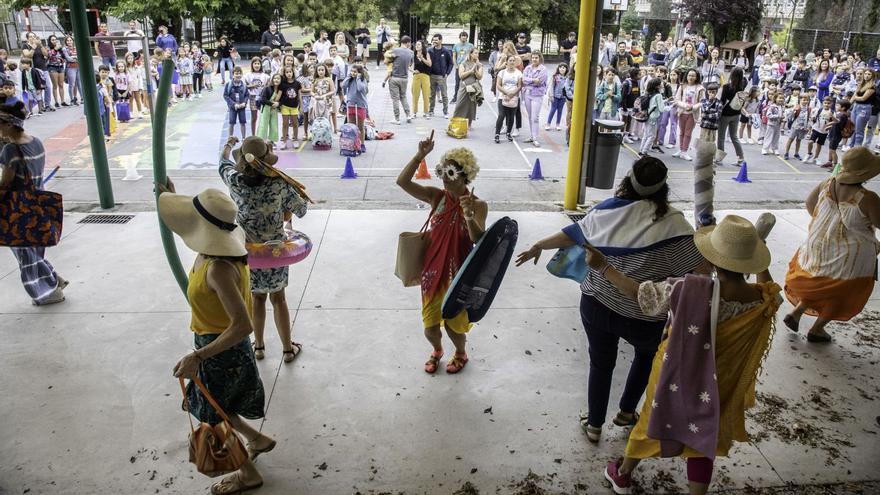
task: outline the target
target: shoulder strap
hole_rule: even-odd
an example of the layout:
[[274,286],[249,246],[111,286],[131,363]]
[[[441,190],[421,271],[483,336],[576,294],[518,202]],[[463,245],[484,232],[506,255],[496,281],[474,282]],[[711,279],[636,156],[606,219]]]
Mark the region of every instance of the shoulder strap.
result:
[[25,156],[20,144],[14,143],[10,143],[13,144],[18,152],[18,156],[21,164],[22,172],[24,178],[22,186],[27,189],[33,189],[34,187],[32,176],[28,168],[27,163]]
[[[210,393],[198,377],[197,377],[192,380],[218,414],[225,422],[230,423],[229,418]],[[188,413],[190,412],[184,384],[183,378],[179,378],[179,383],[180,383],[184,398],[184,404]],[[190,417],[191,430],[193,427],[192,418]]]

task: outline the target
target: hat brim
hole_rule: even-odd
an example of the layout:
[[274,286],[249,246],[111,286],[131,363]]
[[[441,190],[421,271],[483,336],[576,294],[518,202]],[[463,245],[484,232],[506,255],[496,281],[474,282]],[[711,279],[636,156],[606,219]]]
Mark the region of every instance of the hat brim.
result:
[[164,193],[159,196],[158,207],[160,217],[170,230],[177,234],[190,249],[204,255],[238,257],[248,255],[245,246],[245,233],[241,225],[232,231],[222,230],[209,222],[197,212],[193,204],[193,197],[180,194]]
[[857,174],[843,170],[834,177],[838,183],[851,185],[864,183],[880,174],[880,168],[876,168],[872,170],[867,171],[863,174]]
[[716,227],[716,225],[700,228],[694,235],[694,241],[697,248],[704,258],[715,266],[732,272],[746,274],[757,274],[762,272],[769,267],[771,260],[771,255],[769,250],[765,243],[759,241],[752,256],[747,259],[733,259],[717,251],[711,242],[711,234]]
[[[268,165],[272,166],[276,165],[279,159],[278,155],[274,153],[274,150],[270,150],[268,154],[263,157],[262,161]],[[243,165],[247,165],[241,152],[241,148],[236,148],[238,149],[233,150],[232,155],[235,162]]]

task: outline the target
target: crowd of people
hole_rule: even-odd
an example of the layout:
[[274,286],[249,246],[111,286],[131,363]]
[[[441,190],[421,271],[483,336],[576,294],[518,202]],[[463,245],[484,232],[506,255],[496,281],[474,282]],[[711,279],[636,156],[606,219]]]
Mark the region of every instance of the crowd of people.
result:
[[625,121],[625,143],[640,141],[639,154],[663,153],[663,148],[673,149],[672,157],[693,161],[696,142],[701,139],[716,142],[715,165],[721,165],[726,157],[725,142],[733,144],[737,167],[744,161],[743,145],[758,145],[763,155],[777,155],[830,169],[840,164],[841,154],[851,147],[873,144],[880,112],[880,94],[877,75],[880,70],[880,50],[871,59],[863,60],[858,53],[849,54],[842,50],[835,54],[829,49],[814,53],[788,54],[778,46],[765,41],[757,45],[751,60],[743,49],[729,60],[721,59],[719,48],[711,46],[704,35],[686,36],[675,41],[657,32],[646,54],[637,40],[628,35],[616,41],[611,33],[601,40],[599,51],[601,71],[597,76],[596,117]]

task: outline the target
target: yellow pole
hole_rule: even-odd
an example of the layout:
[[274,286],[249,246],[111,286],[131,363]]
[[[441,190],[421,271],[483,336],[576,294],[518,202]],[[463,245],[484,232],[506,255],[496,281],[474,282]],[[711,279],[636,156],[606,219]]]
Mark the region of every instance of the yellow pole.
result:
[[572,118],[564,200],[564,207],[567,211],[576,209],[581,181],[581,171],[586,135],[587,106],[589,97],[589,79],[592,75],[590,70],[591,66],[594,40],[594,28],[596,20],[596,2],[603,0],[581,0],[580,3],[575,85],[575,92],[572,104]]

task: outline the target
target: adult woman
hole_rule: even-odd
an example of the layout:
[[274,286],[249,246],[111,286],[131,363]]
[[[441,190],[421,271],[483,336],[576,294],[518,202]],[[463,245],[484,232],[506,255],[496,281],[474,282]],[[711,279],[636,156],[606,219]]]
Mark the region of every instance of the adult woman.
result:
[[[640,283],[615,270],[595,248],[589,248],[589,265],[649,314],[670,314],[667,336],[657,351],[640,417],[630,435],[623,460],[609,462],[604,473],[616,493],[630,493],[632,472],[643,458],[679,455],[686,458],[690,495],[706,494],[711,481],[714,457],[727,456],[734,441],[747,442],[749,438],[745,428],[745,410],[754,405],[756,378],[772,337],[775,314],[781,302],[779,286],[773,282],[769,272],[770,254],[758,230],[746,219],[730,214],[719,225],[702,228],[696,233],[695,242],[700,252],[714,268],[718,280],[701,276],[688,276],[682,279]],[[747,273],[758,273],[757,284],[749,284],[746,280]],[[714,352],[714,359],[705,357],[708,352]]]
[[531,143],[536,147],[539,147],[538,136],[540,128],[540,112],[544,97],[547,91],[547,84],[548,76],[546,68],[543,64],[543,55],[537,51],[533,51],[530,55],[531,64],[523,70],[522,87],[522,102],[526,109],[529,119],[530,137],[524,142]]
[[851,147],[861,146],[864,140],[865,130],[871,116],[876,90],[876,83],[874,72],[870,70],[861,70],[861,81],[855,92],[851,100],[853,104],[851,113],[854,124],[854,132],[850,145]]
[[817,101],[823,101],[826,96],[829,96],[830,92],[830,87],[834,78],[834,72],[831,70],[830,61],[824,58],[819,60],[818,65],[818,69],[813,78],[813,84],[817,86]]
[[64,99],[65,60],[61,43],[53,34],[49,40],[49,46],[47,60],[47,69],[52,85],[52,96],[54,100],[55,109],[61,106],[71,106]]
[[[0,142],[6,143],[0,150],[0,167],[2,174],[0,181],[0,194],[4,194],[8,191],[22,189],[29,181],[36,190],[42,189],[42,177],[45,165],[45,150],[41,140],[24,132],[23,122],[27,115],[24,104],[19,101],[14,106],[4,105],[0,106]],[[49,261],[45,259],[45,247],[10,247],[11,251],[18,261],[22,283],[33,304],[39,306],[59,303],[65,300],[63,291],[68,283],[57,274]]]
[[456,105],[452,115],[455,117],[467,118],[469,129],[477,113],[477,107],[483,102],[483,96],[481,80],[483,75],[483,67],[479,60],[479,53],[477,48],[471,48],[465,58],[458,68],[458,74],[460,81],[460,87],[458,95],[456,95]]
[[680,136],[679,143],[679,150],[675,152],[672,156],[679,157],[689,161],[693,159],[688,153],[693,132],[700,109],[700,103],[703,99],[704,89],[699,83],[699,74],[694,68],[687,71],[684,83],[680,84],[679,88],[675,96],[675,104],[678,109],[679,127]]
[[703,62],[701,69],[701,77],[704,87],[711,83],[722,84],[726,64],[724,60],[720,58],[719,52],[717,48],[713,48],[710,53],[710,57]]
[[65,61],[66,67],[66,75],[68,86],[69,99],[71,104],[75,105],[79,105],[79,96],[82,90],[79,77],[77,53],[74,44],[73,38],[69,35],[64,38],[64,46],[62,49],[62,55]]
[[[518,256],[516,262],[518,266],[533,259],[536,265],[542,250],[589,244],[609,253],[608,263],[629,276],[641,282],[660,281],[690,273],[703,261],[694,244],[694,231],[682,213],[669,205],[666,167],[659,159],[647,156],[637,160],[628,174],[620,183],[614,197],[597,205],[578,223],[540,241]],[[598,272],[591,270],[581,286],[580,312],[589,343],[590,368],[588,386],[588,414],[581,418],[581,425],[591,442],[599,442],[605,420],[616,359],[618,342],[621,338],[634,347],[635,354],[619,404],[619,411],[613,421],[618,426],[633,425],[639,419],[635,409],[645,390],[653,358],[659,344],[666,319],[665,313],[648,315],[633,301],[627,299]]]
[[[517,70],[522,71],[524,67],[522,58],[517,53],[515,44],[510,41],[506,41],[503,46],[502,51],[498,58],[498,61],[495,67],[497,73],[506,69],[508,65],[508,59],[514,58],[514,65]],[[518,136],[522,123],[522,117],[520,109],[521,103],[517,97],[517,104],[514,112],[515,128],[511,134],[514,137]]]
[[341,57],[344,61],[348,62],[350,58],[350,49],[346,43],[345,34],[341,31],[336,33],[334,38],[335,44],[337,51],[337,55]]
[[216,424],[221,422],[221,417],[192,380],[198,378],[228,417],[235,431],[247,438],[249,458],[239,470],[227,476],[211,487],[211,494],[228,494],[256,488],[262,485],[262,479],[252,460],[275,447],[276,441],[247,424],[243,418],[254,420],[264,418],[265,394],[248,336],[252,332],[250,284],[243,230],[234,223],[236,215],[235,203],[225,194],[215,189],[207,189],[195,197],[175,193],[170,180],[167,186],[157,185],[160,192],[158,202],[159,214],[167,226],[181,237],[186,245],[198,253],[189,277],[187,297],[192,310],[191,330],[194,334],[194,351],[185,355],[175,366],[173,372],[175,377],[191,380],[186,388],[186,397],[182,407],[202,422]]
[[495,103],[497,96],[497,91],[495,87],[496,66],[498,62],[498,59],[503,49],[504,43],[503,38],[496,41],[496,49],[491,52],[488,59],[489,70],[489,74],[492,81],[491,88],[492,86],[492,103]]
[[694,45],[691,41],[685,41],[682,54],[674,62],[672,69],[680,73],[680,75],[686,74],[689,70],[697,68],[698,60]]
[[416,116],[420,96],[423,103],[423,115],[426,119],[429,118],[430,78],[430,70],[432,62],[426,48],[426,44],[424,40],[419,40],[415,42],[413,68],[412,92],[413,104],[413,115]]
[[806,240],[791,260],[786,278],[785,295],[796,308],[784,318],[785,325],[796,332],[803,313],[818,317],[806,336],[809,342],[827,342],[832,340],[824,328],[830,320],[847,321],[863,309],[873,290],[876,265],[880,245],[875,237],[875,229],[880,227],[880,197],[865,188],[863,184],[880,173],[880,159],[864,147],[855,147],[844,153],[841,169],[837,176],[822,182],[807,196],[806,207],[812,218]]
[[[295,215],[300,218],[306,214],[307,204],[298,191],[272,168],[278,162],[278,156],[273,153],[271,143],[255,136],[244,139],[241,147],[233,153],[235,163],[229,159],[230,152],[237,141],[236,137],[231,137],[224,148],[220,163],[219,173],[237,207],[236,223],[243,228],[248,243],[261,243],[285,240],[285,222]],[[253,346],[256,359],[263,359],[265,350],[264,335],[267,296],[272,305],[274,319],[283,349],[283,361],[288,364],[300,353],[302,345],[291,340],[291,324],[285,293],[288,282],[288,266],[278,268],[250,270],[251,292],[253,299],[252,317],[254,336]]]
[[42,101],[42,109],[54,112],[55,108],[51,105],[52,85],[52,81],[48,74],[48,48],[42,44],[41,39],[32,31],[26,35],[26,45],[22,51],[22,58],[31,58],[33,63],[33,68],[38,69],[44,86]]
[[[725,133],[728,134],[736,152],[737,156],[736,166],[740,166],[744,160],[744,156],[741,144],[738,137],[737,130],[739,123],[739,118],[742,108],[736,109],[731,108],[731,104],[740,92],[745,90],[747,84],[745,80],[743,68],[738,66],[733,68],[730,74],[730,80],[722,87],[720,99],[724,106],[721,113],[717,136],[717,148],[723,155],[724,149]],[[721,163],[722,156],[716,156],[716,163]]]
[[749,70],[749,60],[745,53],[744,49],[740,49],[737,55],[734,59],[733,63],[735,67],[738,67],[745,71]]
[[500,143],[499,137],[502,125],[506,120],[507,128],[507,137],[508,141],[513,141],[512,133],[515,119],[515,113],[519,103],[519,97],[522,87],[522,73],[517,67],[518,57],[514,56],[506,57],[505,69],[497,73],[495,86],[500,95],[498,102],[498,115],[496,120],[495,135],[495,143]]
[[227,37],[226,35],[221,35],[219,42],[218,47],[213,56],[218,59],[218,65],[217,72],[221,74],[221,84],[226,84],[226,72],[228,68],[230,80],[232,79],[232,72],[234,65],[233,56],[236,51],[234,47]]
[[417,184],[412,179],[419,165],[434,148],[433,131],[431,135],[419,143],[418,151],[400,173],[397,183],[403,190],[418,200],[431,204],[432,212],[427,222],[430,226],[428,233],[430,240],[425,256],[424,268],[421,279],[422,305],[422,317],[425,336],[434,349],[425,365],[425,373],[434,374],[443,355],[441,325],[446,328],[446,333],[457,350],[447,364],[446,371],[451,374],[460,372],[468,362],[466,347],[466,334],[471,327],[466,310],[452,318],[444,320],[441,315],[442,301],[455,275],[476,241],[483,235],[488,211],[487,203],[475,197],[468,187],[476,177],[479,167],[472,152],[465,148],[454,148],[444,153],[437,167],[437,175],[443,180],[443,189]]

